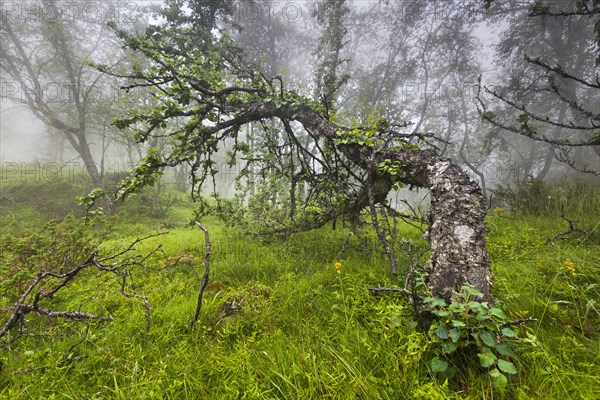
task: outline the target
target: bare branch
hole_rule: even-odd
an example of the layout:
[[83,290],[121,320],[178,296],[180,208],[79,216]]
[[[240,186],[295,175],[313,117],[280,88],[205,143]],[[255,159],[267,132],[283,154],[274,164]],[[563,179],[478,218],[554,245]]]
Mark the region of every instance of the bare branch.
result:
[[581,84],[589,87],[595,89],[600,89],[600,75],[596,74],[596,83],[590,82],[569,73],[562,68],[559,64],[551,65],[543,61],[538,57],[532,58],[525,54],[525,60],[533,64],[555,73],[566,79],[573,80]]
[[574,221],[569,219],[565,217],[564,213],[562,213],[561,218],[568,223],[569,227],[567,231],[559,233],[551,238],[550,238],[544,243],[547,245],[558,239],[571,234],[574,233],[578,233],[576,232],[582,233],[586,235],[590,235],[590,232],[586,230],[578,228],[575,227],[575,223],[580,222],[578,221]]
[[205,253],[204,257],[205,267],[204,273],[200,289],[198,293],[197,305],[195,313],[190,323],[190,328],[197,322],[201,310],[203,294],[207,286],[209,280],[210,268],[211,243],[209,239],[209,233],[207,229],[199,222],[195,220],[195,224],[204,232],[205,246]]
[[[369,291],[374,295],[379,295],[384,292],[399,293],[403,295],[411,297],[416,296],[411,291],[406,289],[394,288],[382,287],[378,285],[378,287],[376,288],[368,288]],[[422,300],[422,296],[418,295],[416,295],[421,301]]]
[[504,323],[499,325],[501,327],[506,327],[511,326],[520,325],[524,323],[531,322],[535,322],[539,321],[535,318],[533,317],[527,317],[529,318],[521,319]]

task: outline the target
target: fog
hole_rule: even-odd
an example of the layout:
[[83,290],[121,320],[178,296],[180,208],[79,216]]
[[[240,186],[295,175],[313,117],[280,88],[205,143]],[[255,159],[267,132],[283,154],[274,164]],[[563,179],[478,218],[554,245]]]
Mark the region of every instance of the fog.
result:
[[[534,87],[548,72],[524,62],[524,54],[546,58],[548,62],[567,63],[571,56],[567,51],[578,51],[579,75],[590,80],[598,70],[594,58],[592,19],[527,16],[528,1],[505,2],[486,11],[482,2],[415,1],[383,2],[362,0],[347,3],[345,44],[340,51],[345,61],[339,65],[340,74],[347,74],[348,80],[335,94],[341,117],[363,120],[375,110],[392,122],[411,121],[408,132],[431,133],[444,141],[436,143],[440,152],[458,161],[485,185],[518,184],[532,178],[546,179],[578,175],[577,169],[589,173],[600,169],[598,154],[590,146],[570,150],[527,138],[503,128],[516,126],[515,116],[521,112],[503,99],[528,105],[533,112],[558,118],[558,125],[542,126],[539,136],[554,139],[585,140],[590,131],[568,131],[568,125],[591,126],[600,107],[599,92],[588,87],[569,87],[562,92],[573,96],[570,104],[581,105],[586,111],[579,114],[550,96],[536,96]],[[150,101],[141,91],[120,91],[125,81],[101,73],[86,62],[110,65],[116,70],[125,71],[134,64],[106,23],[111,20],[131,32],[142,32],[146,26],[163,21],[147,9],[158,1],[118,3],[57,1],[52,11],[39,2],[2,2],[2,19],[11,23],[3,28],[0,116],[0,158],[3,174],[15,173],[15,165],[41,164],[83,165],[93,159],[101,174],[124,172],[147,151],[147,144],[135,144],[131,131],[117,129],[111,122],[116,117],[124,115],[137,104]],[[248,58],[262,63],[268,74],[280,75],[301,94],[311,96],[318,90],[318,36],[325,28],[315,22],[313,14],[323,3],[310,1],[237,1],[231,20],[244,28],[235,39],[246,49]],[[56,36],[39,31],[42,26],[61,26],[67,34],[70,61],[80,69],[77,76],[69,76],[57,52]],[[225,167],[226,148],[221,148],[220,157],[222,191],[232,194],[234,171],[240,171],[240,166]],[[67,132],[83,122],[91,159],[82,160],[83,143],[77,150]],[[482,107],[488,107],[498,115],[497,125],[481,122]],[[78,95],[65,83],[79,80]],[[27,48],[29,59],[23,61],[18,44]],[[477,85],[480,76],[489,93]],[[27,71],[27,61],[36,72]],[[560,157],[571,160],[571,168]],[[574,84],[568,79],[559,84]]]

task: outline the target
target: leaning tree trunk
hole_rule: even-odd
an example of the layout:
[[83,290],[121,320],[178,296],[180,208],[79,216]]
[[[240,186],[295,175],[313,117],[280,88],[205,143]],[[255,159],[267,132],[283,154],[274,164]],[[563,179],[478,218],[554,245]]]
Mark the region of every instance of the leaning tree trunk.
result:
[[[453,290],[460,290],[462,285],[469,284],[483,293],[484,299],[491,302],[492,273],[484,236],[486,207],[480,186],[457,165],[450,160],[439,156],[435,151],[428,149],[416,149],[409,146],[385,150],[372,145],[361,145],[354,143],[336,144],[336,139],[351,129],[331,122],[310,106],[296,103],[279,106],[267,101],[242,106],[224,108],[224,112],[235,112],[235,116],[213,127],[214,132],[242,126],[251,122],[277,118],[285,122],[297,121],[317,140],[326,140],[346,156],[349,161],[369,173],[369,178],[362,188],[355,193],[343,211],[350,215],[354,215],[370,205],[384,202],[395,183],[391,176],[381,170],[379,166],[385,160],[403,166],[394,180],[409,185],[429,189],[431,193],[431,204],[428,214],[429,227],[426,235],[431,245],[430,258],[426,266],[426,282],[435,296],[450,299]],[[193,82],[194,89],[199,86]],[[327,222],[320,221],[321,225]]]
[[434,296],[450,299],[453,290],[459,290],[463,284],[469,284],[484,294],[485,301],[493,301],[490,294],[493,282],[491,267],[484,236],[485,228],[486,203],[479,184],[470,178],[466,172],[451,160],[439,157],[435,151],[431,150],[412,149],[388,151],[378,156],[379,162],[385,159],[400,162],[403,166],[398,179],[403,183],[414,186],[429,189],[431,193],[431,203],[428,212],[428,228],[425,236],[430,243],[430,257],[425,267],[426,281]]
[[[466,172],[450,160],[440,157],[435,151],[427,149],[402,149],[374,152],[372,148],[352,144],[338,146],[350,160],[373,173],[373,197],[380,202],[385,200],[393,184],[392,179],[376,167],[385,159],[400,163],[403,166],[397,179],[405,184],[431,190],[431,202],[428,214],[428,227],[426,238],[430,243],[430,258],[426,266],[426,282],[434,296],[450,299],[453,290],[459,290],[463,284],[469,284],[484,294],[484,299],[492,302],[491,291],[493,283],[492,272],[484,235],[485,228],[486,203],[479,184],[470,178]],[[297,119],[307,129],[333,140],[343,128],[321,117],[316,112],[306,111],[302,113],[294,113],[291,119]],[[365,196],[360,193],[355,204],[357,208],[366,207]]]
[[448,160],[432,160],[427,169],[428,173],[427,178],[431,192],[431,203],[428,215],[429,227],[427,233],[431,248],[431,255],[426,267],[427,276],[426,280],[434,295],[445,298],[450,298],[453,289],[459,289],[463,284],[468,283],[483,293],[488,301],[492,301],[490,293],[493,282],[490,261],[488,256],[484,234],[485,228],[486,203],[479,185],[468,177],[462,169]]

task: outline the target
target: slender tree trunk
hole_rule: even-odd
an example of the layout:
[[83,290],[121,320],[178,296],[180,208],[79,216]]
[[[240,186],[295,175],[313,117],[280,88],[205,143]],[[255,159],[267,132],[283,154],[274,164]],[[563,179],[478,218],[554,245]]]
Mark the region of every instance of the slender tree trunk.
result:
[[[99,188],[104,188],[103,178],[92,156],[89,145],[84,135],[80,135],[78,138],[78,143],[77,150],[85,165],[86,170],[90,177],[93,186]],[[100,201],[106,215],[114,215],[115,211],[115,207],[109,195],[106,195]]]

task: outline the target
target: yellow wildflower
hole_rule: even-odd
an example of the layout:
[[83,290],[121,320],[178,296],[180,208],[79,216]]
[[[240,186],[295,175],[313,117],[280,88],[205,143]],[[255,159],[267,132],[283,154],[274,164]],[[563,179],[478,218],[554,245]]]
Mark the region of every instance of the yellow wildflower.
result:
[[494,210],[494,212],[496,215],[500,215],[503,211],[504,210],[500,207],[496,207]]
[[564,268],[568,270],[574,278],[576,275],[576,268],[574,263],[569,257],[564,263]]
[[337,273],[340,274],[341,274],[341,269],[342,265],[340,261],[338,260],[337,259],[334,263],[334,267]]

